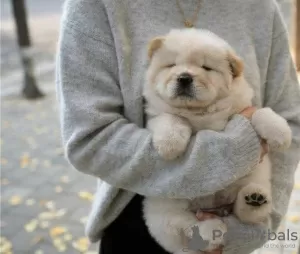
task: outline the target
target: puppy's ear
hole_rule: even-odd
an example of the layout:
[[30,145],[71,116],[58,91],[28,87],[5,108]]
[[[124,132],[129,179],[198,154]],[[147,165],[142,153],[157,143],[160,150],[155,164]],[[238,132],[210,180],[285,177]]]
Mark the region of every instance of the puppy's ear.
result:
[[157,37],[153,39],[152,39],[148,45],[148,56],[150,60],[157,49],[158,50],[161,46],[162,46],[165,39],[163,38],[165,37]]
[[244,69],[244,65],[242,59],[239,57],[233,52],[229,52],[228,54],[228,58],[229,64],[232,74],[233,78],[239,77],[242,73]]

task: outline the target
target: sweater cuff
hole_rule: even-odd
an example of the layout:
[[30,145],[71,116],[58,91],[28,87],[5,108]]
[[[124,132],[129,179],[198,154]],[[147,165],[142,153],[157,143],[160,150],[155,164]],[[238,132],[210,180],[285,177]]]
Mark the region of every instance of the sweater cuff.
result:
[[232,138],[232,144],[233,144],[231,148],[232,160],[236,168],[244,168],[246,164],[252,163],[249,168],[249,171],[259,163],[261,150],[261,145],[259,137],[248,118],[238,114],[239,115],[234,115],[232,119],[228,123],[224,131]]

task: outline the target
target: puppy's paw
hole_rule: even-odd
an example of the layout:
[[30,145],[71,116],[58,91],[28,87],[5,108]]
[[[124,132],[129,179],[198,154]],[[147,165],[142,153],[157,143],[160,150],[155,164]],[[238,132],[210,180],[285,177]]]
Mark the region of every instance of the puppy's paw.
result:
[[182,125],[178,125],[171,128],[165,129],[163,128],[160,130],[154,133],[153,138],[153,144],[154,146],[157,150],[160,156],[167,160],[171,160],[176,158],[183,154],[185,151],[188,144],[190,140],[191,134],[191,130],[189,126]]
[[267,196],[263,194],[260,192],[254,192],[254,193],[247,195],[244,197],[247,205],[259,207],[257,206],[261,206],[267,203],[268,201],[268,200]]
[[272,203],[270,191],[263,187],[257,184],[250,183],[239,191],[237,199],[235,203],[235,213],[240,220],[247,223],[251,223],[258,224],[265,221],[269,215],[271,211],[272,207]]
[[292,133],[290,128],[286,120],[277,114],[270,108],[263,108],[258,110],[253,114],[252,119],[252,124],[257,133],[264,139],[266,140],[271,149],[278,150],[283,150],[288,148],[291,144],[292,137]]
[[211,219],[204,221],[198,222],[191,227],[185,230],[185,234],[189,239],[188,248],[192,250],[207,251],[211,251],[219,247],[224,244],[224,236],[227,232],[227,228],[226,224],[219,219]]

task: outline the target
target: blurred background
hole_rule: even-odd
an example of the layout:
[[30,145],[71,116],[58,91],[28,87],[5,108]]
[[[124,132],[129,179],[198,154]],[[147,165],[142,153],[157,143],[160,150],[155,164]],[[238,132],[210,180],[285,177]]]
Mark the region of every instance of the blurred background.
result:
[[[1,0],[1,142],[1,222],[0,253],[33,254],[76,253],[93,254],[97,253],[97,246],[89,243],[83,232],[95,189],[95,180],[88,176],[81,174],[68,166],[64,158],[60,137],[60,130],[54,80],[55,52],[62,9],[63,0]],[[295,184],[289,209],[280,231],[289,229],[300,234],[300,170],[298,169],[295,176]],[[291,51],[296,62],[296,38],[300,36],[296,36],[296,3],[300,9],[300,0],[280,0],[279,3],[290,35]],[[298,253],[299,239],[297,241],[282,241],[275,246],[258,250],[255,254],[280,253]],[[300,37],[298,43],[298,56],[300,53]],[[25,32],[28,27],[28,38]],[[300,62],[299,56],[298,67]]]

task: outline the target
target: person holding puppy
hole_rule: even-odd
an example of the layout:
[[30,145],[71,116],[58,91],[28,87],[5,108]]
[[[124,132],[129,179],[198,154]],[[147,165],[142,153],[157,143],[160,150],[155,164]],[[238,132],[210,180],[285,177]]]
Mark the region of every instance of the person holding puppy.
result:
[[[273,210],[268,223],[261,225],[251,225],[242,223],[232,215],[223,218],[228,232],[225,244],[213,253],[250,253],[267,242],[262,233],[268,230],[276,230],[286,212],[293,184],[293,176],[299,160],[300,148],[300,93],[295,68],[290,55],[287,32],[277,5],[273,0],[262,1],[257,0],[241,2],[236,0],[223,1],[193,0],[188,1],[170,0],[163,1],[151,0],[126,1],[110,0],[67,0],[65,4],[57,57],[57,89],[60,106],[63,140],[67,158],[71,165],[81,172],[94,176],[98,181],[98,188],[86,228],[86,233],[91,242],[100,242],[100,254],[129,253],[167,253],[151,237],[145,225],[142,213],[142,197],[181,198],[189,199],[213,195],[249,173],[258,163],[267,150],[266,146],[254,130],[249,120],[257,108],[268,107],[287,120],[293,133],[292,144],[287,151],[270,154],[272,162],[272,194],[274,201]],[[229,42],[242,58],[245,64],[245,76],[255,93],[253,103],[256,107],[248,108],[233,117],[222,132],[202,130],[193,136],[184,155],[174,161],[163,160],[153,147],[151,133],[144,128],[145,124],[142,90],[147,63],[147,43],[154,37],[166,33],[173,28],[187,28],[191,27],[210,30]],[[217,215],[198,212],[198,220],[208,220]]]

